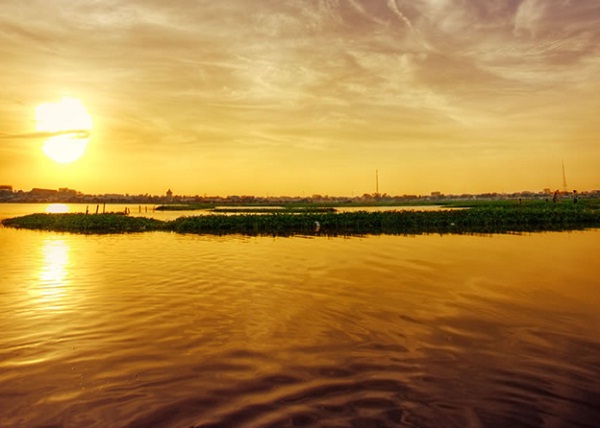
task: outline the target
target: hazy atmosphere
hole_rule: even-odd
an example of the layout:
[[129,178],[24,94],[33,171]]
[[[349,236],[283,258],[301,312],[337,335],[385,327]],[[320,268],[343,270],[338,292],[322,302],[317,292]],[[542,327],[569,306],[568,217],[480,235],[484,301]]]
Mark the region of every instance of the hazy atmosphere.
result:
[[301,427],[597,427],[600,420],[600,51],[600,0],[0,0],[0,332],[0,427],[49,427],[280,428]]
[[[468,193],[552,189],[562,188],[564,162],[569,190],[600,189],[600,134],[600,3],[596,0],[562,1],[344,0],[115,1],[31,1],[3,0],[0,6],[0,91],[0,183],[19,189],[70,187],[87,193],[116,192],[163,194],[169,187],[177,194],[354,195],[375,192],[375,169],[379,170],[379,190],[389,194]],[[43,147],[53,137],[57,145],[79,142],[82,151],[67,160],[62,149]],[[59,151],[58,163],[49,153]]]

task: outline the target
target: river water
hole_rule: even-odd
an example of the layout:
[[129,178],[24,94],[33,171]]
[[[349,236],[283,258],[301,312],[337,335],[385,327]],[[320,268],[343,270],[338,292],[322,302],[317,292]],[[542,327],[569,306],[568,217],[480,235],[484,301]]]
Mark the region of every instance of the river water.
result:
[[[90,236],[0,228],[0,427],[42,427],[258,427],[327,426],[350,427],[595,427],[600,419],[600,230],[514,235],[473,236],[463,235],[373,236],[347,238],[301,237],[291,238],[181,235],[161,232],[139,234]],[[0,217],[7,217],[26,207],[0,203]]]

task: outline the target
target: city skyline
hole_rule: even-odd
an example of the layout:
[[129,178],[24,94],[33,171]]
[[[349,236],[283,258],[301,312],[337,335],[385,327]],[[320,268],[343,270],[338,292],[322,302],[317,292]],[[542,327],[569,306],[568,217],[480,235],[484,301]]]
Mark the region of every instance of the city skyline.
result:
[[[0,6],[0,49],[5,65],[0,73],[4,94],[0,112],[0,182],[19,189],[72,187],[90,194],[117,191],[132,194],[162,194],[170,187],[182,195],[206,194],[225,195],[357,195],[374,193],[377,178],[380,191],[391,195],[440,193],[453,194],[509,193],[527,190],[563,189],[563,167],[570,191],[600,189],[600,148],[598,144],[600,103],[600,5],[593,0],[548,3],[536,0],[494,2],[422,0],[417,2],[348,0],[226,2],[185,1],[168,4],[158,1],[54,2],[6,0]],[[81,144],[71,163],[61,163],[62,144]],[[48,148],[48,140],[54,138],[59,148]],[[49,154],[59,151],[58,161]]]
[[486,198],[532,198],[547,197],[553,194],[570,197],[574,195],[589,197],[600,197],[600,189],[553,189],[549,188],[539,189],[527,189],[511,192],[498,191],[478,193],[467,193],[457,194],[434,191],[422,194],[390,194],[378,191],[359,194],[329,194],[325,193],[301,194],[210,194],[199,192],[184,194],[173,192],[170,187],[163,193],[135,193],[106,191],[93,193],[89,193],[68,187],[53,188],[41,187],[35,187],[28,190],[15,188],[11,185],[0,184],[0,202],[26,202],[32,200],[49,201],[57,199],[63,202],[78,199],[142,199],[205,200],[211,199],[218,200],[228,200],[232,202],[278,200],[324,200],[328,199],[337,200],[380,200],[443,199]]

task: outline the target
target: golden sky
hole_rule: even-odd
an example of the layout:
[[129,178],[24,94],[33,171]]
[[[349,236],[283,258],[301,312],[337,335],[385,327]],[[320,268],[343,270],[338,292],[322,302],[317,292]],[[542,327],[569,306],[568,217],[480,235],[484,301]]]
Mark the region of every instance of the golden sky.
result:
[[[88,193],[162,194],[170,187],[175,194],[328,195],[358,195],[375,192],[375,169],[379,171],[379,190],[389,194],[470,193],[552,189],[562,189],[562,165],[564,161],[569,190],[600,190],[600,1],[596,0],[197,0],[78,0],[2,0],[0,7],[0,184],[11,184],[17,189],[70,187]],[[94,122],[84,157],[70,164],[58,164],[43,155],[45,133],[35,131],[35,108],[66,96],[80,100]]]

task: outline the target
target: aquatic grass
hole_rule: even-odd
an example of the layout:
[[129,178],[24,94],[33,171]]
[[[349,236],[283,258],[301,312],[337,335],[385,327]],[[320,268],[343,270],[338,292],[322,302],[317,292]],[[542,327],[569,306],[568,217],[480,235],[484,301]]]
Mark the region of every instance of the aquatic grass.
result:
[[331,212],[295,212],[241,213],[234,215],[216,214],[182,217],[166,222],[153,219],[114,214],[35,214],[2,221],[5,226],[20,228],[63,231],[81,233],[119,233],[164,230],[178,233],[226,235],[231,234],[284,236],[297,235],[316,235],[337,236],[391,234],[482,234],[568,230],[600,227],[600,209],[586,207],[582,205],[553,204],[509,205],[489,204],[472,208],[434,211],[389,211],[371,212],[363,211],[339,213]]
[[275,235],[312,234],[316,229],[316,219],[319,215],[313,214],[292,214],[273,213],[269,214],[257,214],[221,215],[216,214],[201,216],[181,217],[168,222],[168,229],[179,233],[214,234],[227,234],[231,233],[251,235]]
[[101,234],[106,233],[116,233],[139,232],[150,230],[161,230],[164,226],[164,222],[157,220],[144,217],[132,217],[121,214],[110,213],[98,214],[70,213],[58,214],[40,213],[9,219],[2,220],[3,225],[9,227],[40,230],[46,230],[66,232],[87,233]]
[[216,206],[214,204],[200,203],[195,203],[193,204],[172,204],[160,205],[154,208],[155,211],[186,211],[201,210],[212,209]]
[[263,207],[226,207],[209,209],[209,211],[216,213],[246,213],[250,214],[255,213],[310,213],[333,212],[337,210],[332,207],[295,206],[276,207],[272,206],[265,206]]
[[161,205],[155,208],[155,211],[188,211],[205,210],[216,213],[294,213],[317,212],[334,212],[335,208],[328,206],[316,206],[308,204],[302,205],[292,205],[286,204],[275,206],[267,204],[249,204],[241,206],[231,206],[217,207],[213,204],[171,204],[167,205]]

